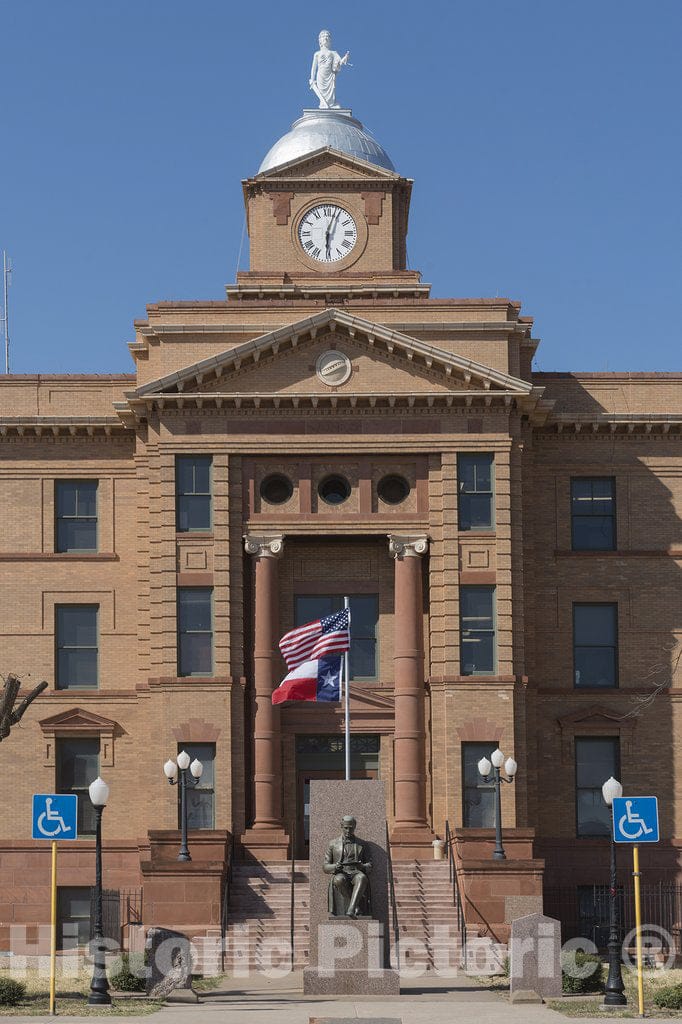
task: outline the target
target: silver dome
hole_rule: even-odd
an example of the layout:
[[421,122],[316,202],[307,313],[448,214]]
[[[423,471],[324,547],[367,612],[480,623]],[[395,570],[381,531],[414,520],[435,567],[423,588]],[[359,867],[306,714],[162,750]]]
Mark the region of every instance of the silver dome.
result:
[[356,158],[362,159],[391,171],[395,170],[393,163],[386,152],[357,119],[353,118],[350,110],[335,109],[304,110],[303,116],[294,122],[290,131],[280,138],[271,148],[260,165],[259,174],[326,147],[330,147]]

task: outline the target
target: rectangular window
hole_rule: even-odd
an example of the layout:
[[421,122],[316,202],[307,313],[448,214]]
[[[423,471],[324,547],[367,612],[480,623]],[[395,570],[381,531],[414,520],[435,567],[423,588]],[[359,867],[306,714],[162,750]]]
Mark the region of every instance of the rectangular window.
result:
[[494,464],[493,455],[489,453],[476,453],[472,454],[459,454],[457,462],[458,476],[458,492],[459,530],[490,530],[494,528]]
[[99,777],[99,763],[100,743],[99,738],[58,738],[56,742],[55,755],[57,792],[78,795],[78,837],[94,835],[96,818],[94,808],[89,797],[89,784]]
[[[201,743],[178,744],[178,754],[184,749],[192,760],[197,759],[203,764],[203,773],[198,783],[195,787],[190,784],[187,790],[188,812],[188,829],[213,829],[215,825],[215,808],[214,804],[215,786],[215,744]],[[178,791],[178,827],[181,828],[180,809],[180,794]]]
[[55,482],[55,551],[60,552],[81,552],[97,550],[97,494],[98,482],[93,480],[60,480]]
[[213,666],[212,588],[179,588],[177,592],[178,664],[178,676],[212,675]]
[[56,666],[56,688],[61,689],[93,689],[98,687],[98,613],[99,609],[97,605],[55,605]]
[[617,604],[581,604],[573,604],[574,644],[574,678],[576,687],[614,687],[618,686],[617,627]]
[[496,655],[495,632],[495,586],[461,586],[460,591],[461,675],[493,675],[495,671]]
[[176,528],[178,532],[201,531],[210,531],[212,527],[211,492],[212,456],[177,456],[176,461]]
[[616,550],[616,540],[615,478],[611,477],[579,477],[571,479],[572,550]]
[[494,782],[486,783],[478,770],[478,761],[484,757],[490,759],[490,755],[498,745],[498,741],[462,743],[462,759],[463,827],[490,828],[494,827]]
[[608,836],[611,832],[611,810],[604,802],[602,794],[602,784],[611,777],[618,778],[620,773],[619,756],[619,739],[615,737],[575,737],[577,836]]
[[80,946],[87,946],[90,940],[91,902],[91,888],[86,886],[77,886],[69,887],[59,886],[57,896],[57,938],[58,948],[63,950],[74,949]]
[[[351,644],[349,660],[349,669],[351,680],[372,680],[378,678],[378,645],[377,641],[378,621],[378,595],[349,595],[351,619]],[[299,626],[326,616],[343,609],[344,600],[342,595],[297,595],[295,599],[295,625]]]

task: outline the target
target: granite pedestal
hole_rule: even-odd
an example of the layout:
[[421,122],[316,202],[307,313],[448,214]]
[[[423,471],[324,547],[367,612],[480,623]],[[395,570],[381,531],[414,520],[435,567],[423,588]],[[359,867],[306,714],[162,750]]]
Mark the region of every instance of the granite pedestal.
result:
[[[304,971],[304,994],[394,995],[399,993],[399,974],[390,968],[390,952],[385,803],[384,784],[375,780],[332,781],[312,780],[310,787],[310,964]],[[341,833],[341,819],[345,814],[356,817],[356,838],[368,848],[372,863],[369,879],[372,917],[351,918],[330,916],[328,904],[330,876],[322,871],[327,844]]]

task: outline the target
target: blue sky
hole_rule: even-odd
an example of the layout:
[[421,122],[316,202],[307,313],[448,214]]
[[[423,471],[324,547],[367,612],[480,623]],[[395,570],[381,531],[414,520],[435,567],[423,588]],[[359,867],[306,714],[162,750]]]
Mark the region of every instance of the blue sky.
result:
[[222,0],[21,0],[1,0],[0,67],[3,100],[0,121],[0,247],[8,250],[15,266],[10,294],[13,372],[119,372],[133,369],[125,344],[148,301],[224,298],[224,285],[234,279],[244,219],[240,180],[256,171],[262,156],[311,100],[306,79],[319,28],[331,28],[336,50],[350,49],[352,66],[339,77],[338,95],[384,144],[400,173],[415,179],[409,237],[410,266],[421,270],[436,296],[507,296],[521,301],[543,341],[535,365],[542,370],[680,369],[680,275],[682,260],[682,135],[680,131],[682,7],[678,0],[541,0],[398,3],[381,0],[240,4]]

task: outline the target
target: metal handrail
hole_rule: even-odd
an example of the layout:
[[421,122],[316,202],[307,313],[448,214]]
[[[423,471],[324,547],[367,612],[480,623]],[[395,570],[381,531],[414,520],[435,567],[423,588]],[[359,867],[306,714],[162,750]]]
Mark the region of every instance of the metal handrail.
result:
[[467,930],[463,903],[454,856],[454,837],[450,829],[449,821],[445,823],[445,841],[449,864],[449,878],[453,893],[453,902],[456,910],[457,926],[461,936],[462,950],[462,961],[465,967],[467,962],[466,956],[467,948]]
[[221,968],[224,973],[225,970],[226,944],[227,923],[229,910],[230,891],[231,887],[233,870],[234,850],[234,835],[230,832],[230,840],[228,848],[228,862],[226,875],[223,890],[223,896],[221,912]]
[[291,969],[293,972],[294,966],[295,923],[295,854],[297,837],[296,830],[296,819],[292,822],[290,835],[291,839],[291,847],[290,868],[291,872],[290,895],[290,939],[291,961]]
[[400,973],[400,941],[399,924],[396,901],[390,841],[389,837],[388,824],[386,824],[386,841],[387,857],[388,879],[391,905],[392,909],[392,924],[394,935],[394,944],[396,963],[396,968]]

